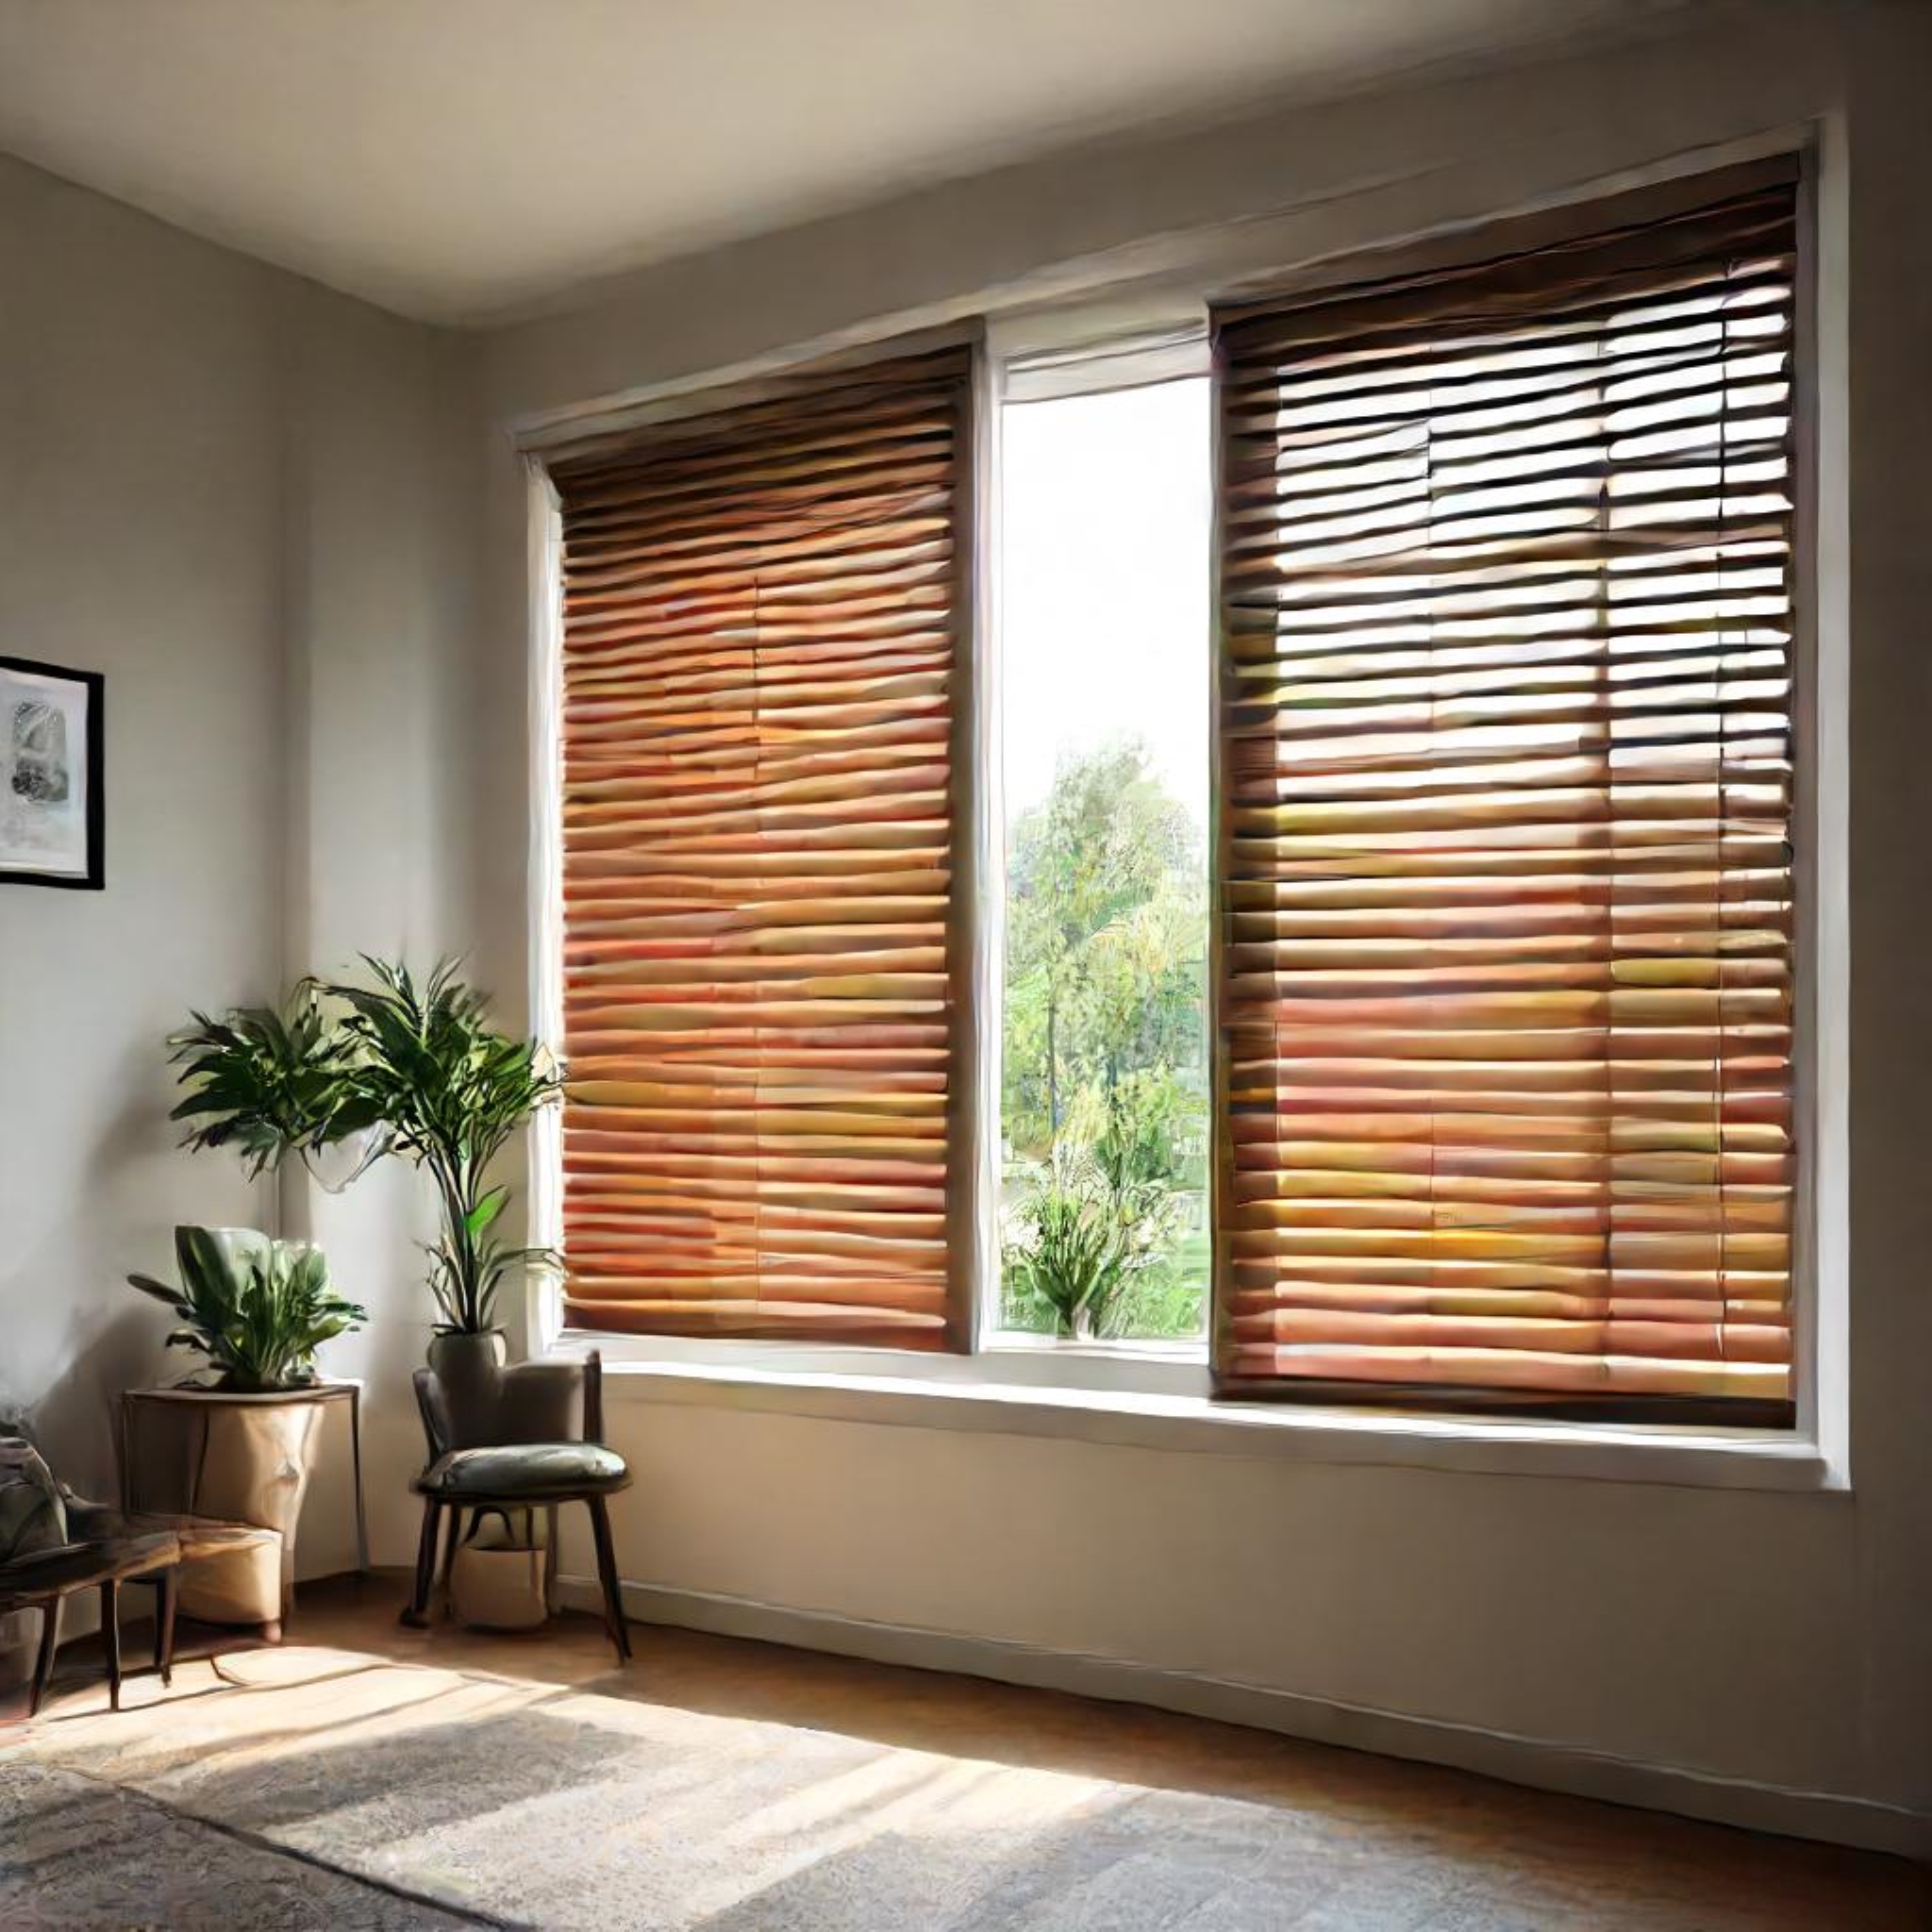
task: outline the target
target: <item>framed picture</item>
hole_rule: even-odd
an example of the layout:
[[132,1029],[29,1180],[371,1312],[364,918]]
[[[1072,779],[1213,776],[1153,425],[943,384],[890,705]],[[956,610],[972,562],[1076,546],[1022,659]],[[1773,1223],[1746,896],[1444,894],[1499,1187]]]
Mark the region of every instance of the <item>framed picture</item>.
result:
[[104,681],[101,674],[74,671],[32,660],[0,657],[0,882],[96,890],[104,886]]

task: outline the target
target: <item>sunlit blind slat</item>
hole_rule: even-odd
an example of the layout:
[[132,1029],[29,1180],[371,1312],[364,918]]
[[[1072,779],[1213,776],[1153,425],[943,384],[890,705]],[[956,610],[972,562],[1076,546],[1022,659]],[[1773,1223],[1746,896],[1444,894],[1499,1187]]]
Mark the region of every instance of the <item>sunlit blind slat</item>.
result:
[[1216,1364],[1224,1390],[1687,1407],[1783,1420],[1791,1399],[1793,191],[1778,186],[1673,219],[1461,270],[1216,317],[1222,418],[1219,1017],[1223,1061]]
[[568,1318],[597,1328],[947,1347],[962,1334],[946,1240],[949,1182],[956,1166],[955,734],[966,461],[967,353],[946,351],[813,380],[777,397],[556,465],[563,525],[563,743],[564,1023],[571,1079],[563,1124]]

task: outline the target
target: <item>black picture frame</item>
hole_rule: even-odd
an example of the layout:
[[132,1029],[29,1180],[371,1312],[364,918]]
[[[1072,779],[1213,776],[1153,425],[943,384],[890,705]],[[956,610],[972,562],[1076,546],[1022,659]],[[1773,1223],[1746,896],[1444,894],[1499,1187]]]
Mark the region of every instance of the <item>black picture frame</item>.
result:
[[0,849],[0,885],[17,884],[97,891],[105,888],[105,677],[103,673],[78,670],[35,659],[0,655],[0,674],[15,673],[77,686],[85,692],[86,795],[83,807],[86,850],[85,871],[55,872],[8,866]]

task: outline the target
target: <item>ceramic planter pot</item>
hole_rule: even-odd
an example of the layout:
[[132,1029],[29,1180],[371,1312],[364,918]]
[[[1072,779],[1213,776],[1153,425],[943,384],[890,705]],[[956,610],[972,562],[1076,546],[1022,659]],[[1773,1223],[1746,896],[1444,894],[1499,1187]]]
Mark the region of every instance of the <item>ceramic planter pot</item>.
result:
[[450,1447],[457,1449],[485,1445],[495,1441],[507,1357],[507,1341],[500,1330],[478,1333],[438,1333],[428,1344],[428,1365],[434,1374]]

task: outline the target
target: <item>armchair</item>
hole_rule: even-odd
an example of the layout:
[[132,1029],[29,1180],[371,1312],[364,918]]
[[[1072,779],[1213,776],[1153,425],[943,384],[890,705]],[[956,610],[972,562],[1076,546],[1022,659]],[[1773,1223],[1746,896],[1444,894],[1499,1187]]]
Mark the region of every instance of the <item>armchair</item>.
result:
[[467,1431],[458,1441],[444,1391],[433,1368],[417,1369],[414,1381],[429,1460],[410,1487],[425,1504],[412,1596],[400,1621],[412,1627],[425,1627],[438,1569],[438,1546],[445,1511],[450,1518],[441,1568],[446,1580],[468,1510],[473,1528],[480,1513],[543,1510],[547,1521],[545,1597],[555,1578],[558,1508],[570,1501],[585,1503],[591,1519],[608,1632],[621,1662],[631,1655],[607,1509],[607,1497],[629,1487],[632,1478],[623,1457],[603,1443],[601,1356],[593,1351],[583,1363],[529,1363],[497,1371],[479,1404],[476,1390],[466,1391]]

